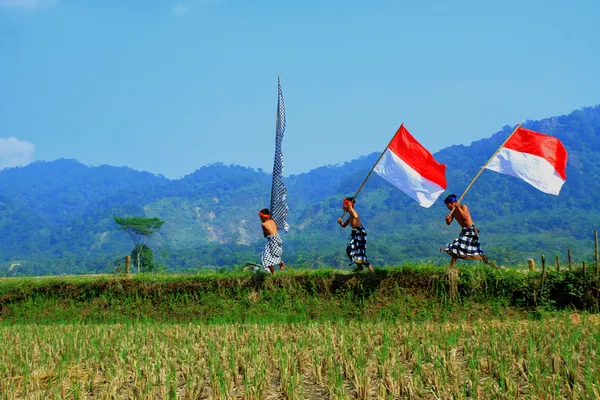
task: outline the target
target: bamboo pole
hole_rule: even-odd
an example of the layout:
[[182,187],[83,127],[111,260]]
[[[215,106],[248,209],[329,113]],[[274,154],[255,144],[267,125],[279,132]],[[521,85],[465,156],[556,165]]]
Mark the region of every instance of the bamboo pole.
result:
[[[521,122],[505,140],[501,145],[494,153],[491,157],[484,165],[470,183],[457,201],[459,203],[460,203],[468,191],[479,177],[485,169],[494,158],[509,140],[514,134],[522,125]],[[450,215],[452,215],[455,209],[455,207],[450,211]]]
[[[385,148],[381,153],[377,160],[371,169],[355,194],[353,198],[354,201],[356,201],[356,198],[364,186],[371,175],[374,169],[377,165],[381,159],[392,142],[398,134],[403,126],[404,123],[402,123],[397,131],[388,143]],[[343,213],[340,218],[343,218],[347,212],[345,209]]]
[[568,262],[568,268],[571,269],[572,267],[572,258],[571,249],[569,249],[571,248],[567,249]]
[[560,271],[559,256],[556,256],[555,260],[556,264],[556,269],[558,273]]
[[585,277],[586,273],[586,264],[585,259],[583,262],[582,260],[582,266],[583,274]]

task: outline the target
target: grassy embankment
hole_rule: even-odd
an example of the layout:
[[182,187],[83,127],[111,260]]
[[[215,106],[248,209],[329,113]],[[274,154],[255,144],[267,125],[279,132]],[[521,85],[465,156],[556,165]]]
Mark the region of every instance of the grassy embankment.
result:
[[459,274],[449,273],[446,268],[421,265],[377,270],[375,274],[365,273],[354,274],[331,270],[303,271],[286,271],[274,277],[258,274],[143,275],[131,277],[117,277],[21,278],[0,280],[0,323],[46,323],[69,322],[101,323],[137,321],[177,322],[198,321],[214,323],[269,322],[294,322],[357,319],[378,320],[395,319],[448,321],[475,313],[484,312],[500,315],[524,310],[577,309],[595,312],[600,309],[600,280],[590,271],[584,275],[581,270],[550,272],[542,279],[541,273],[529,273],[485,267],[462,267]]

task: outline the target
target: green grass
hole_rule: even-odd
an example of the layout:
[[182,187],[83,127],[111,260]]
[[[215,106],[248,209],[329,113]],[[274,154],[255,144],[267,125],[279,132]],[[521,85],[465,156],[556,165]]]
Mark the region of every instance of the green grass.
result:
[[323,321],[340,320],[388,320],[392,319],[445,321],[454,318],[468,319],[475,311],[501,316],[505,314],[567,308],[598,312],[600,297],[600,280],[589,272],[584,276],[580,270],[546,273],[543,288],[541,274],[483,267],[461,267],[458,274],[449,273],[447,269],[430,265],[414,265],[354,274],[335,270],[286,271],[275,276],[245,273],[203,273],[191,275],[145,274],[128,277],[110,276],[88,277],[17,278],[0,280],[0,323],[48,323],[67,322],[100,323],[138,321],[232,323]]

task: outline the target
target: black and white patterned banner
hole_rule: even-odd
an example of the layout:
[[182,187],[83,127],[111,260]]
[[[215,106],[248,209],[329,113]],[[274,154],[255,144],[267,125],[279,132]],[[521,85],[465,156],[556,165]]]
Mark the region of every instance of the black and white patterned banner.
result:
[[284,165],[283,160],[282,143],[284,135],[286,122],[285,111],[281,87],[279,77],[278,80],[278,98],[276,124],[276,142],[274,163],[273,170],[273,176],[270,207],[271,217],[277,225],[278,230],[282,230],[286,232],[290,229],[287,222],[288,208],[286,203],[287,195],[287,191],[283,181],[283,171]]

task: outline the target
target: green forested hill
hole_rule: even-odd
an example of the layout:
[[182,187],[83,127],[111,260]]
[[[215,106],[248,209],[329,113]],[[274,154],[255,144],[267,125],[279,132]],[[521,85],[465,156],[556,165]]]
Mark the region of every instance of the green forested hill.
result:
[[[88,167],[74,160],[61,159],[53,162],[37,162],[25,167],[0,171],[0,274],[7,274],[11,264],[17,264],[9,274],[35,274],[69,272],[98,272],[112,270],[111,261],[128,253],[132,246],[126,234],[117,230],[112,215],[136,215],[162,218],[167,222],[150,243],[159,263],[171,269],[211,267],[228,268],[243,261],[257,261],[263,241],[257,211],[269,204],[270,174],[248,168],[218,164],[203,167],[181,179],[174,180],[122,167]],[[470,206],[487,252],[501,263],[520,263],[543,252],[550,256],[564,254],[567,248],[572,248],[577,259],[592,256],[592,231],[600,225],[600,209],[596,200],[600,190],[600,106],[575,111],[568,115],[524,123],[528,128],[556,136],[563,141],[569,153],[567,181],[558,197],[542,193],[515,178],[485,171],[463,201]],[[348,233],[337,225],[342,197],[352,195],[379,155],[372,154],[340,165],[321,167],[304,174],[289,176],[286,180],[289,196],[291,232],[285,236],[287,262],[301,266],[345,265],[344,251]],[[376,264],[383,265],[415,260],[447,261],[439,252],[440,245],[454,238],[458,230],[456,226],[446,227],[442,218],[447,211],[440,200],[427,210],[374,174],[358,199],[357,207],[369,233],[369,254]],[[448,192],[460,193],[514,127],[505,126],[501,131],[467,146],[453,146],[436,153],[435,157],[448,166]]]

